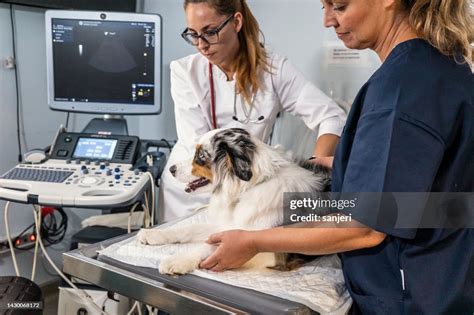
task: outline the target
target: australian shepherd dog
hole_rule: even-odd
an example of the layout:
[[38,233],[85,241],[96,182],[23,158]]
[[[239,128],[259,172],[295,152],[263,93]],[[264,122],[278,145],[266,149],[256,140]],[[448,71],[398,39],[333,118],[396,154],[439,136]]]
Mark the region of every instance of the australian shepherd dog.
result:
[[[153,229],[143,229],[137,234],[138,241],[144,244],[157,245],[176,243],[198,243],[193,251],[169,256],[160,262],[159,271],[166,274],[185,274],[197,269],[201,261],[214,252],[215,246],[204,243],[212,233],[233,229],[254,230],[266,229],[282,225],[283,221],[283,197],[285,192],[307,192],[311,193],[327,191],[330,184],[330,171],[324,167],[308,162],[294,163],[281,149],[273,148],[252,136],[244,129],[234,128],[228,129],[213,130],[202,136],[196,147],[193,159],[172,166],[169,171],[180,181],[187,184],[186,189],[187,193],[207,189],[212,192],[207,212],[211,222],[204,224],[193,224],[188,226]],[[288,261],[292,255],[267,253],[257,254],[248,264],[253,267],[268,267],[283,270],[293,269],[295,264]]]

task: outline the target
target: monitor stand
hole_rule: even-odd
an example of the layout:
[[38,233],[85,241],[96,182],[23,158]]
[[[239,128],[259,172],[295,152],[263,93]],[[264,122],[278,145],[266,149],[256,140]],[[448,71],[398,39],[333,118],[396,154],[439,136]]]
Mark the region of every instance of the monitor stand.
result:
[[104,115],[104,118],[96,118],[92,119],[82,131],[84,133],[98,134],[115,135],[123,135],[128,136],[128,128],[126,119],[121,115]]

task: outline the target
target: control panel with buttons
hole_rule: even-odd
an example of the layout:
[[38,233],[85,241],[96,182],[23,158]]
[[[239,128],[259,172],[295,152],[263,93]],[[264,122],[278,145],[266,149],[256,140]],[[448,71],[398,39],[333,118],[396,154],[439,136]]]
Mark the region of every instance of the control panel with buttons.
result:
[[55,206],[107,208],[123,206],[136,202],[151,183],[148,175],[137,169],[133,169],[132,164],[122,164],[78,159],[68,160],[55,160],[51,159],[41,164],[20,164],[0,177],[0,198],[16,202]]
[[137,157],[140,144],[138,137],[126,136],[110,136],[76,133],[63,133],[58,135],[50,159],[40,164],[20,164],[0,177],[0,199],[24,203],[55,206],[109,208],[130,205],[142,197],[142,193],[152,184],[148,175],[133,167]]

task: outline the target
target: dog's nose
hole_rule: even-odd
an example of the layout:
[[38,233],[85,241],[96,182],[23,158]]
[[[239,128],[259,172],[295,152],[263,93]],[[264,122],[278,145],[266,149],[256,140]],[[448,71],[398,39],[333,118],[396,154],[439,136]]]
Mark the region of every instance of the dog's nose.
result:
[[173,176],[175,176],[177,169],[176,165],[172,165],[169,169],[169,170]]

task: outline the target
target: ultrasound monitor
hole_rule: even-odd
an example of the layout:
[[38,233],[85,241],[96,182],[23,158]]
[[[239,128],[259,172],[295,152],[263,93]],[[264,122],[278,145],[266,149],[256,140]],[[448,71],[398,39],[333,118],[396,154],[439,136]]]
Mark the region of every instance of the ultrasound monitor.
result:
[[46,12],[46,35],[48,102],[52,110],[120,115],[125,114],[157,114],[161,112],[161,19],[159,15],[148,14],[50,10]]

